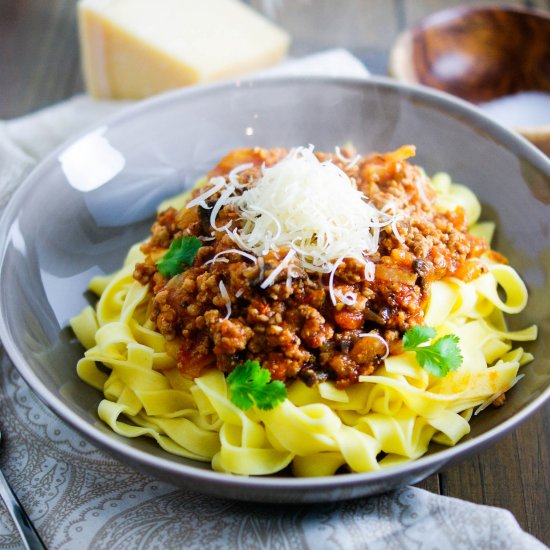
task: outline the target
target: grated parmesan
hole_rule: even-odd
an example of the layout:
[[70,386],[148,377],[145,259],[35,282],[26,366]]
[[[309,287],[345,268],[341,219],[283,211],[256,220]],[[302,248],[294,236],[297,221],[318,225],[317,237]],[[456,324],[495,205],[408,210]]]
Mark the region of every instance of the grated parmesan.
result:
[[335,154],[338,159],[345,165],[346,169],[349,169],[353,167],[358,163],[361,158],[362,157],[358,154],[354,157],[350,158],[343,155],[339,146],[335,146]]
[[508,391],[520,381],[525,375],[523,373],[516,376],[512,381],[509,387],[505,390],[501,390],[497,392],[492,395],[480,405],[476,409],[473,414],[477,415],[484,410],[503,394]]
[[[365,279],[370,280],[374,277],[374,266],[368,257],[377,251],[380,229],[389,225],[401,241],[396,224],[401,219],[399,214],[376,209],[356,187],[348,175],[330,160],[321,162],[315,155],[311,146],[294,148],[286,157],[271,167],[262,166],[260,178],[254,187],[245,188],[237,181],[237,175],[249,168],[251,164],[243,164],[233,169],[223,186],[219,177],[211,179],[214,186],[190,202],[188,206],[205,205],[205,200],[216,192],[222,192],[210,212],[210,223],[214,230],[223,231],[242,249],[260,258],[272,250],[289,250],[285,257],[263,282],[262,289],[272,285],[279,274],[293,262],[310,271],[330,274],[330,294],[332,302],[336,304],[336,296],[332,287],[336,270],[345,258],[354,258],[364,265]],[[225,205],[232,205],[240,211],[241,229],[231,228],[232,221],[219,228],[215,223],[219,213]],[[344,296],[342,300],[348,304],[355,300],[353,296]]]
[[230,259],[220,257],[227,254],[236,254],[245,257],[256,264],[257,258],[250,254],[238,249],[227,249],[218,253],[211,259],[204,263],[204,265],[208,265],[208,264],[220,262],[224,263],[228,263]]
[[381,359],[382,360],[384,360],[389,356],[390,352],[389,346],[387,342],[383,337],[378,334],[374,333],[361,333],[359,338],[371,338],[379,340],[385,347],[385,353]]
[[222,280],[221,282],[220,280],[219,285],[220,294],[226,306],[227,311],[226,315],[223,320],[226,320],[230,318],[232,311],[231,302],[229,294]]
[[190,208],[199,205],[208,210],[206,199],[215,194],[223,188],[226,184],[225,179],[220,176],[211,179],[209,183],[211,186],[203,193],[199,196],[192,200],[187,203],[187,208]]
[[260,286],[263,290],[264,289],[272,285],[276,279],[276,278],[289,264],[292,259],[296,254],[295,250],[291,249],[277,267],[273,269],[269,276],[264,280]]

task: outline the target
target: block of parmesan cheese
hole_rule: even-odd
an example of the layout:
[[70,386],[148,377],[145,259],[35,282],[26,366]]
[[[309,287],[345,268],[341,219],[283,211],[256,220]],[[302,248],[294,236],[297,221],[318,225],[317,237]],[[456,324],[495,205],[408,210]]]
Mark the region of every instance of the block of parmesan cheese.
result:
[[78,5],[82,63],[87,90],[95,98],[138,99],[172,88],[233,77],[275,64],[284,57],[288,49],[289,37],[285,32],[238,0],[81,0]]

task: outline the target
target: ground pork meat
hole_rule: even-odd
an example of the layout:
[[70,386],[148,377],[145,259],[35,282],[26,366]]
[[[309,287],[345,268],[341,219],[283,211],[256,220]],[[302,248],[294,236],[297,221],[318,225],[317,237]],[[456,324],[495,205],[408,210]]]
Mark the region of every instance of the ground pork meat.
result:
[[[172,344],[169,348],[185,376],[194,377],[214,366],[226,373],[247,360],[256,360],[278,380],[301,378],[308,385],[331,379],[342,389],[358,381],[359,376],[370,374],[383,363],[386,354],[400,353],[402,335],[408,329],[423,322],[425,306],[432,281],[451,275],[468,281],[484,272],[477,259],[488,248],[480,239],[468,234],[464,211],[440,212],[434,209],[435,194],[422,170],[405,161],[411,151],[405,147],[393,153],[367,156],[349,166],[344,159],[354,157],[353,151],[344,150],[337,156],[318,152],[319,160],[330,160],[344,170],[374,205],[381,208],[390,201],[405,214],[395,225],[381,229],[378,250],[370,257],[375,266],[374,280],[366,280],[364,264],[352,258],[346,258],[334,273],[333,290],[339,296],[354,295],[353,304],[338,300],[334,305],[329,297],[329,275],[306,271],[293,260],[290,264],[292,278],[284,269],[267,289],[260,285],[279,264],[287,250],[271,251],[257,263],[231,251],[237,244],[223,231],[213,231],[210,222],[211,209],[220,193],[208,198],[207,204],[177,211],[171,208],[159,214],[152,228],[152,237],[141,247],[146,259],[135,266],[134,278],[151,289],[153,303],[151,317],[157,328]],[[227,176],[237,166],[248,163],[252,166],[237,176],[243,188],[253,185],[261,174],[262,165],[271,166],[285,156],[286,150],[241,149],[226,156],[208,176]],[[169,280],[158,272],[156,262],[163,256],[174,239],[192,234],[204,241],[190,268]],[[223,207],[216,219],[219,228],[229,221],[238,231],[241,223],[238,212],[231,205]],[[213,261],[215,256],[224,250],[223,260]],[[194,196],[204,192],[204,188],[194,192]]]

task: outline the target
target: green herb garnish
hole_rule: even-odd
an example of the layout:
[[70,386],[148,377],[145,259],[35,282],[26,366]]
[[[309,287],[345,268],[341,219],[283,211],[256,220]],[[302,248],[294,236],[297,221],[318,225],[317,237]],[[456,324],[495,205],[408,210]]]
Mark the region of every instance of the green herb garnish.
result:
[[202,243],[196,236],[186,236],[172,241],[168,250],[164,255],[157,263],[158,270],[163,276],[171,278],[184,271],[185,267],[191,266]]
[[283,382],[279,381],[271,381],[271,373],[266,369],[262,368],[257,361],[251,361],[247,360],[244,365],[239,365],[231,372],[227,378],[230,394],[230,401],[240,409],[245,411],[255,405],[262,410],[271,410],[287,398],[287,391]]
[[440,378],[446,376],[448,372],[456,370],[462,363],[463,359],[458,344],[459,340],[457,336],[450,334],[442,337],[425,346],[425,344],[436,336],[436,331],[433,327],[420,326],[416,326],[404,333],[403,340],[403,351],[415,351],[417,361],[421,367],[425,369],[431,374]]

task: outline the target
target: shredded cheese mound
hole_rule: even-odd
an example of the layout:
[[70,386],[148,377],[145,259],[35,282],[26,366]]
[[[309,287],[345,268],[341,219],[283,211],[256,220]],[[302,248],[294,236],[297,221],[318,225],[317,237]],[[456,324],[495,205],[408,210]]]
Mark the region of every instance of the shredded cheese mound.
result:
[[270,249],[288,248],[295,250],[302,266],[308,270],[328,273],[332,271],[334,262],[341,258],[353,257],[366,262],[366,256],[377,251],[380,228],[391,223],[393,217],[379,211],[369,203],[363,193],[357,190],[347,174],[330,161],[320,162],[311,148],[300,147],[291,151],[288,156],[273,166],[264,169],[257,185],[245,191],[232,202],[240,209],[244,223],[236,239],[242,248],[254,252],[258,257]]
[[[223,187],[218,177],[212,180],[213,188],[221,194],[211,210],[210,224],[216,231],[225,231],[240,249],[253,253],[258,258],[264,256],[271,250],[289,250],[281,263],[262,284],[262,288],[268,288],[284,268],[290,269],[291,260],[310,272],[331,273],[331,285],[337,268],[345,258],[354,258],[365,266],[365,279],[371,279],[374,270],[368,256],[377,251],[381,228],[390,225],[397,234],[396,225],[398,218],[393,212],[379,210],[369,203],[367,197],[357,189],[350,177],[330,160],[321,162],[315,155],[311,146],[294,148],[284,159],[269,167],[263,166],[261,176],[256,185],[243,191],[235,176],[252,165],[248,164],[234,168]],[[242,223],[242,229],[231,228],[231,222],[221,227],[216,226],[216,219],[220,211],[226,205],[232,205],[239,210]],[[189,206],[204,204],[204,200],[213,195],[212,188],[190,202]],[[337,298],[331,288],[331,298],[334,304]],[[354,298],[345,296],[344,301],[353,302]]]

